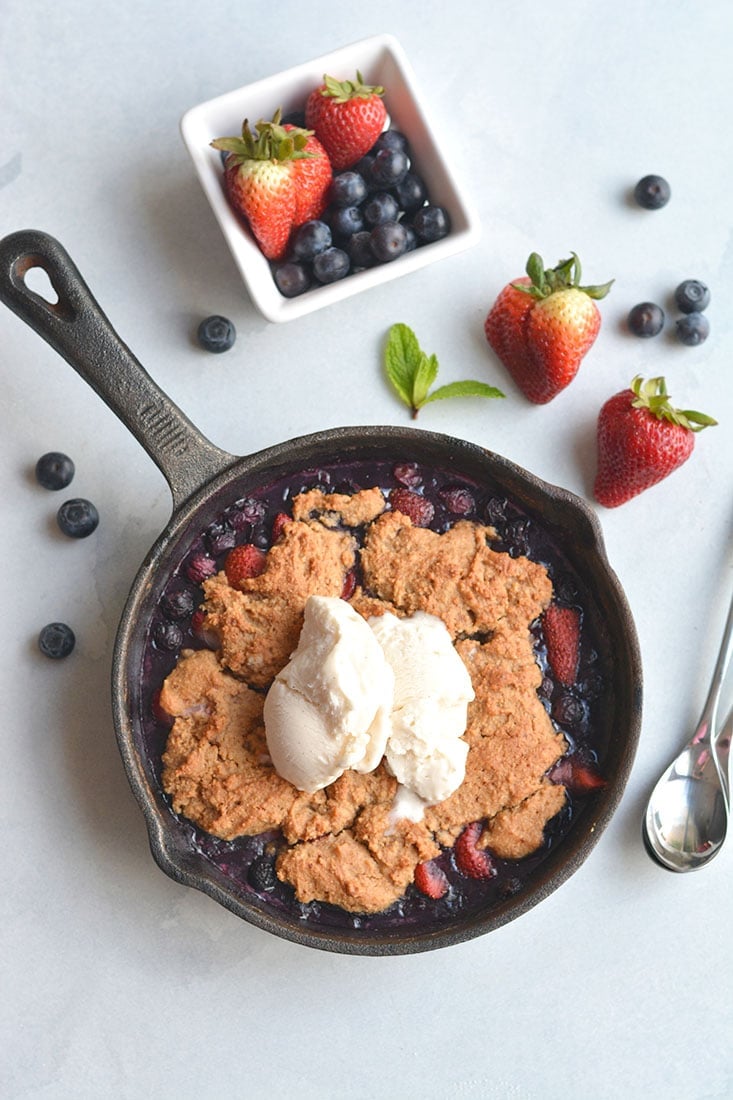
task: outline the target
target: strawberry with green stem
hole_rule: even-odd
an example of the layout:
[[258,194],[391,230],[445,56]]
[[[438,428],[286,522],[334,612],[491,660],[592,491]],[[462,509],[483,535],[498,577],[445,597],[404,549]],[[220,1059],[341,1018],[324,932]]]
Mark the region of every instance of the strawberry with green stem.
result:
[[385,91],[382,86],[365,84],[361,74],[357,71],[355,81],[339,81],[325,73],[323,83],[309,95],[305,110],[306,124],[315,134],[326,150],[334,170],[339,171],[355,164],[371,149],[385,125],[387,114],[382,97]]
[[677,411],[671,404],[664,377],[657,377],[644,381],[641,376],[635,376],[629,388],[614,395],[602,406],[597,425],[598,466],[593,495],[599,503],[609,508],[618,506],[663,480],[684,463],[692,453],[696,433],[717,423],[712,417],[692,410]]
[[487,340],[526,397],[535,404],[548,403],[573,380],[583,359],[593,344],[600,329],[601,317],[595,302],[608,294],[613,281],[600,285],[581,285],[581,264],[575,253],[552,269],[545,269],[540,255],[532,252],[526,266],[527,276],[506,285],[486,317],[484,329]]
[[[271,121],[259,120],[254,132],[245,118],[240,137],[222,137],[211,142],[213,147],[228,154],[225,163],[225,187],[231,205],[247,222],[261,250],[268,260],[284,259],[292,230],[325,208],[327,190],[333,173],[325,152],[310,131],[280,124],[281,115],[279,109]],[[316,164],[305,167],[304,162],[314,160]]]

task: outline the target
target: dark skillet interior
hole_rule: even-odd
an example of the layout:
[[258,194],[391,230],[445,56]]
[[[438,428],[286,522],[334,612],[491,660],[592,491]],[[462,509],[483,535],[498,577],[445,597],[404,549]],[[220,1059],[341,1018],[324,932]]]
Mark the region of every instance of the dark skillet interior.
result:
[[[343,953],[380,955],[416,952],[461,942],[502,925],[538,903],[570,875],[588,855],[616,807],[628,777],[638,739],[641,702],[641,669],[634,625],[622,591],[607,562],[596,517],[576,496],[543,482],[496,455],[466,442],[418,430],[377,427],[333,430],[286,443],[240,460],[205,486],[179,510],[141,567],[124,613],[115,650],[113,697],[118,738],[130,782],[146,817],[153,856],[173,879],[202,890],[252,924],[299,943]],[[439,472],[446,483],[465,482],[476,491],[476,518],[483,520],[491,501],[507,501],[507,522],[520,525],[530,556],[548,565],[555,585],[568,587],[583,610],[585,659],[592,682],[582,734],[598,760],[608,786],[572,803],[550,828],[546,846],[539,854],[506,866],[490,883],[466,881],[459,903],[431,902],[410,888],[403,903],[376,917],[357,918],[329,905],[298,905],[287,890],[258,894],[247,882],[247,866],[262,849],[262,837],[223,843],[175,816],[160,785],[160,757],[167,733],[151,717],[152,696],[177,656],[158,652],[151,639],[163,592],[185,580],[186,561],[202,546],[202,537],[239,498],[266,497],[324,482],[332,488],[345,479],[361,487],[385,481],[393,464],[402,460]]]

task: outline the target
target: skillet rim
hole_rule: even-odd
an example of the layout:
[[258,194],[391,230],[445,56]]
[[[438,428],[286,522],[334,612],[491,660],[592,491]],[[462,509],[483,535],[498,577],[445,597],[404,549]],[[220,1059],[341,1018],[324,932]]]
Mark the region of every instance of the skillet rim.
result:
[[[629,777],[641,731],[642,669],[636,627],[623,589],[608,560],[599,518],[584,500],[567,489],[551,484],[495,452],[456,437],[412,427],[358,426],[326,429],[276,444],[247,456],[237,457],[180,504],[144,559],[133,582],[118,627],[112,666],[112,699],[115,734],[130,786],[145,818],[152,855],[159,867],[173,880],[203,892],[248,923],[294,943],[343,954],[381,956],[414,953],[458,944],[498,928],[533,908],[571,876],[589,856],[617,808]],[[550,526],[572,528],[579,545],[571,560],[582,550],[586,572],[602,581],[597,594],[602,595],[618,636],[619,671],[627,685],[627,697],[622,700],[625,734],[614,776],[558,845],[549,852],[522,893],[471,917],[401,936],[396,932],[367,933],[363,930],[320,929],[249,903],[219,880],[200,854],[182,847],[172,833],[179,821],[167,806],[161,806],[148,778],[143,757],[135,745],[135,719],[130,705],[134,627],[156,575],[170,567],[170,555],[197,515],[231,484],[255,473],[258,488],[286,473],[296,473],[324,462],[396,459],[396,450],[407,447],[421,452],[415,459],[484,483],[496,482],[513,500],[548,518]],[[466,472],[471,466],[480,468],[484,476]]]

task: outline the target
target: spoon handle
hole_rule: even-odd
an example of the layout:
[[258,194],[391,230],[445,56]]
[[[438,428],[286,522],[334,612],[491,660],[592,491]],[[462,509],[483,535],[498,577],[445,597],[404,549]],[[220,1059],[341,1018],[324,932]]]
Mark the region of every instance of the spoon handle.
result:
[[706,724],[713,735],[715,731],[715,720],[723,683],[733,651],[733,599],[732,597],[720,649],[708,695],[703,711],[701,725]]

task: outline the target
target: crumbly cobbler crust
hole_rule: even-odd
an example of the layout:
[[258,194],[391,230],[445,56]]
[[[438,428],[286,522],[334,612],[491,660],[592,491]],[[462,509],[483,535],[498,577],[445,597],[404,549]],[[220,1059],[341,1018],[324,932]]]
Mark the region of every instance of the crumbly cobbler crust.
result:
[[[204,583],[206,623],[220,638],[219,650],[184,651],[161,691],[160,706],[174,718],[163,759],[163,785],[177,811],[211,834],[226,839],[279,829],[284,841],[276,864],[279,877],[292,885],[301,903],[317,899],[356,913],[381,912],[401,897],[412,881],[416,866],[452,844],[468,822],[484,821],[481,843],[502,858],[523,858],[542,844],[544,826],[564,806],[565,789],[546,780],[545,773],[567,748],[563,736],[555,730],[536,692],[542,677],[534,657],[529,627],[551,600],[552,588],[546,569],[528,559],[497,552],[488,545],[493,529],[462,520],[443,534],[415,526],[398,511],[386,511],[382,493],[375,488],[350,495],[310,491],[294,498],[292,518],[268,552],[264,573],[232,587],[223,571]],[[350,771],[316,795],[300,792],[277,774],[268,756],[262,714],[264,691],[296,647],[309,595],[338,596],[358,560],[363,580],[349,601],[364,618],[389,611],[402,616],[421,610],[443,619],[471,676],[476,698],[469,706],[465,738],[469,745],[465,780],[449,798],[427,810],[421,822],[395,818],[393,807],[397,783],[382,764],[367,776]]]

